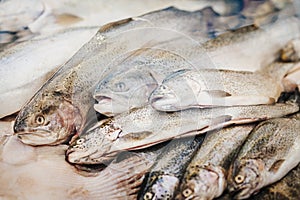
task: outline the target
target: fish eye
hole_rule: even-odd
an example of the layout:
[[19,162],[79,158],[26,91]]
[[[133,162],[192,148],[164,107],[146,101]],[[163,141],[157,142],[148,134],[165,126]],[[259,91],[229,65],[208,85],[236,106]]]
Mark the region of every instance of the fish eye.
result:
[[82,138],[81,138],[77,140],[76,143],[77,144],[79,145],[84,143],[85,140]]
[[45,120],[44,116],[40,115],[37,115],[35,119],[35,122],[39,125],[40,125],[44,124]]
[[115,84],[115,87],[117,91],[125,91],[126,89],[126,84],[123,82],[119,82]]
[[150,192],[147,192],[144,196],[144,200],[152,200],[153,196],[154,195]]
[[188,188],[186,189],[182,192],[183,196],[187,198],[187,197],[191,196],[193,192],[192,191],[192,190]]
[[235,178],[235,182],[238,184],[242,183],[244,180],[244,176],[240,175],[237,175]]

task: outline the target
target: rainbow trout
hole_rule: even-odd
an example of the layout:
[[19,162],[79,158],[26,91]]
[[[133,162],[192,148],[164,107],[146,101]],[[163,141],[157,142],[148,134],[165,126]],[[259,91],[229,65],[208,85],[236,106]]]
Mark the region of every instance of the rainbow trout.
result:
[[245,199],[256,193],[262,188],[273,183],[274,183],[282,178],[300,162],[300,158],[299,156],[300,150],[299,146],[300,142],[300,137],[299,130],[300,126],[299,115],[293,117],[272,119],[262,122],[253,130],[247,139],[230,168],[228,178],[228,190],[238,199]]
[[70,147],[66,153],[67,160],[72,163],[81,163],[86,164],[101,163],[114,156],[120,151],[129,150],[140,149],[175,138],[181,137],[192,136],[203,133],[218,128],[232,124],[241,124],[277,117],[284,116],[291,113],[297,112],[300,108],[295,104],[275,104],[272,105],[224,107],[220,107],[209,109],[191,109],[178,112],[169,113],[157,111],[149,105],[139,109],[135,109],[128,113],[123,113],[112,118],[101,121],[92,128],[79,136],[75,141],[71,143]]

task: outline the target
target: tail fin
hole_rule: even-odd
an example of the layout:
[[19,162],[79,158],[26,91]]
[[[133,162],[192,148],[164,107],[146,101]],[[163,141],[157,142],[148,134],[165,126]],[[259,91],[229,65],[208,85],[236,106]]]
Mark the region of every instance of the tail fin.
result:
[[107,199],[136,199],[141,184],[143,180],[145,174],[153,164],[153,161],[142,154],[135,154],[119,162],[113,161],[107,168],[102,171],[95,177],[88,177],[89,181],[87,182],[87,186],[90,192],[90,197],[96,199],[101,197]]
[[261,73],[263,73],[268,75],[277,80],[281,80],[283,79],[285,75],[287,75],[289,71],[293,69],[297,64],[293,63],[279,62],[273,62],[273,63],[267,66],[259,71],[256,72]]

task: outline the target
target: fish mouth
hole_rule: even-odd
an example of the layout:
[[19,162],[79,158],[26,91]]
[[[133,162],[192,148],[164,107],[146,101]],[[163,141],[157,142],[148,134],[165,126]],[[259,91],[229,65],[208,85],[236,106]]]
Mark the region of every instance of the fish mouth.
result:
[[32,129],[34,130],[14,133],[15,136],[16,134],[18,138],[22,143],[27,144],[32,146],[45,145],[55,145],[58,143],[60,143],[61,142],[57,140],[58,138],[58,133],[55,133],[47,130],[39,129]]
[[100,164],[106,164],[113,160],[115,158],[116,154],[104,154],[100,156],[97,155],[98,151],[88,152],[90,151],[82,152],[76,152],[76,151],[72,149],[68,149],[66,152],[66,161],[72,164],[83,164],[87,165]]
[[178,101],[178,100],[175,96],[172,98],[173,95],[169,96],[165,95],[155,95],[151,97],[150,102],[153,108],[157,109],[155,110],[166,111],[174,111],[178,110],[178,106],[176,105],[180,105],[180,101]]
[[129,109],[127,104],[125,104],[123,103],[127,101],[121,101],[123,100],[119,98],[121,97],[110,97],[106,95],[98,95],[94,96],[94,97],[98,103],[94,103],[94,109],[98,112],[109,117],[111,117],[115,115],[128,110]]
[[97,100],[98,104],[106,104],[111,103],[112,99],[113,98],[103,95],[94,95],[94,99]]
[[228,188],[230,195],[231,196],[235,199],[246,199],[250,197],[251,193],[250,194],[251,189],[249,184],[246,184],[242,186],[238,188],[237,188],[233,186],[232,187],[228,187]]

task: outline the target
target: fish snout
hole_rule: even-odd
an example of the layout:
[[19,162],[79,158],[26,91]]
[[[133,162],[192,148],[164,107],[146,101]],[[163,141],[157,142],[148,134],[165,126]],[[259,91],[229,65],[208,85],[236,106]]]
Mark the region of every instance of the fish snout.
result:
[[14,122],[13,128],[14,134],[21,133],[25,132],[27,127],[26,123],[24,121],[20,121],[16,119],[15,124]]

